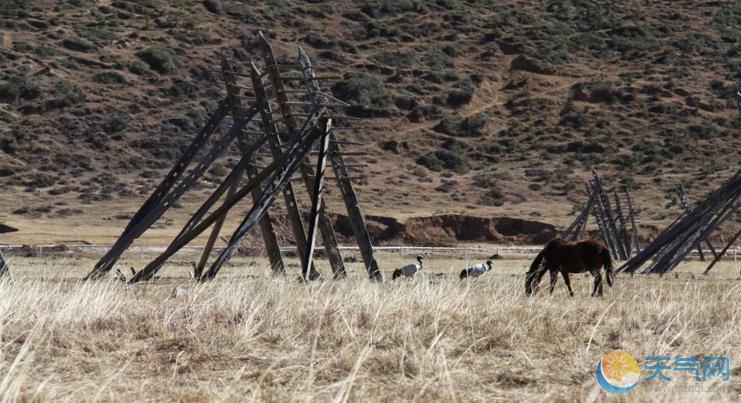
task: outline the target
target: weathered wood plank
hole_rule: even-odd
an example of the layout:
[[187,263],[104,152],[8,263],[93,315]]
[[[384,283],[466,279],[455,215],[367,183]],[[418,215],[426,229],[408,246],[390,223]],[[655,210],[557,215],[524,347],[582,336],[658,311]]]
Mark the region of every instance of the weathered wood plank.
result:
[[719,254],[715,256],[713,260],[703,273],[706,276],[710,271],[717,263],[732,245],[739,237],[741,234],[741,230],[738,230],[736,233],[723,249],[721,250]]
[[317,160],[317,166],[315,175],[313,195],[310,213],[308,236],[308,248],[303,260],[302,273],[302,278],[306,281],[312,280],[310,268],[313,261],[313,256],[315,248],[316,235],[319,218],[319,210],[322,204],[322,196],[329,143],[331,126],[331,120],[325,120],[321,129],[322,133],[319,144],[319,154]]

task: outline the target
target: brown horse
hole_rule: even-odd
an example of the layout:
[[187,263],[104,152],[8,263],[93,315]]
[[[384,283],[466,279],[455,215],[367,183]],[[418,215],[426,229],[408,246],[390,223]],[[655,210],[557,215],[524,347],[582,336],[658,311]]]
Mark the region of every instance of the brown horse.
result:
[[560,271],[571,296],[574,295],[570,282],[570,273],[577,273],[590,272],[594,278],[594,288],[591,296],[602,296],[603,290],[601,271],[601,267],[604,266],[608,285],[612,288],[612,260],[608,249],[602,242],[590,239],[586,240],[570,242],[557,238],[550,241],[534,260],[526,276],[525,288],[528,296],[536,293],[539,283],[547,270],[550,274],[550,293],[552,293]]

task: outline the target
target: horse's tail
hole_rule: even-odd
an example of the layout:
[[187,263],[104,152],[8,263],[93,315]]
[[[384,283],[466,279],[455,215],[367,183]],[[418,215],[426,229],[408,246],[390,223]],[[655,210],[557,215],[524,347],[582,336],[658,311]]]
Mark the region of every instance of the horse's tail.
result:
[[606,278],[608,286],[612,287],[613,265],[612,258],[610,252],[608,248],[603,246],[600,252],[600,255],[603,261],[605,272],[606,270]]
[[399,269],[395,269],[393,273],[392,274],[392,280],[395,280],[402,275],[402,271]]
[[533,284],[539,281],[542,276],[540,276],[538,271],[541,267],[545,254],[546,248],[544,248],[535,258],[531,265],[529,270],[526,275],[525,290],[527,295],[529,296],[533,294],[534,289],[537,284]]

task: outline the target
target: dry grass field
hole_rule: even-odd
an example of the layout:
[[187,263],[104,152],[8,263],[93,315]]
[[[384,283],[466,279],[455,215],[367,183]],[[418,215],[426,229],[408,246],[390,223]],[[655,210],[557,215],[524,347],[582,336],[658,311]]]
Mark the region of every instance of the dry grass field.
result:
[[[294,261],[286,278],[271,278],[261,260],[235,259],[216,281],[201,285],[188,281],[189,258],[177,257],[154,283],[127,286],[115,281],[81,283],[78,279],[95,263],[92,258],[12,258],[14,281],[0,283],[0,395],[4,401],[176,401],[259,401],[487,401],[502,400],[533,401],[737,401],[741,392],[741,370],[734,368],[729,382],[707,381],[697,386],[688,374],[673,373],[673,382],[643,381],[625,398],[608,397],[595,382],[594,368],[602,353],[620,349],[639,358],[662,354],[674,356],[730,355],[734,365],[741,361],[741,310],[739,262],[724,262],[705,278],[698,263],[686,263],[666,278],[617,275],[615,286],[601,299],[589,298],[591,278],[580,275],[574,279],[576,296],[570,299],[561,280],[553,296],[543,292],[532,298],[524,297],[523,280],[528,260],[496,260],[494,271],[476,281],[460,282],[456,276],[465,261],[441,258],[427,260],[427,273],[415,279],[374,285],[363,279],[361,263],[349,263],[350,278],[306,285],[296,282],[298,268]],[[379,259],[386,271],[412,258],[387,255]],[[143,266],[140,257],[127,257],[118,267]]]

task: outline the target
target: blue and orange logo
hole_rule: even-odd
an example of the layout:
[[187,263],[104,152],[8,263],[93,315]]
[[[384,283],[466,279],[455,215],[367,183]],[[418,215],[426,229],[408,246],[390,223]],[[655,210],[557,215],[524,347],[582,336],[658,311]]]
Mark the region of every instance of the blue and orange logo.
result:
[[598,382],[605,391],[615,394],[624,394],[632,390],[638,382],[640,378],[640,369],[637,361],[630,353],[619,351],[613,351],[605,354],[597,364],[595,373]]

